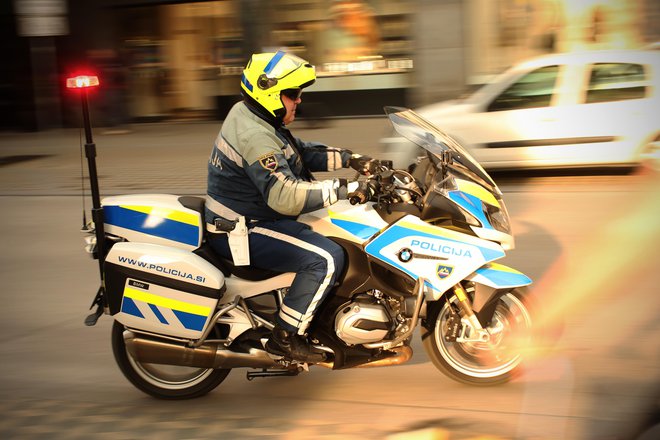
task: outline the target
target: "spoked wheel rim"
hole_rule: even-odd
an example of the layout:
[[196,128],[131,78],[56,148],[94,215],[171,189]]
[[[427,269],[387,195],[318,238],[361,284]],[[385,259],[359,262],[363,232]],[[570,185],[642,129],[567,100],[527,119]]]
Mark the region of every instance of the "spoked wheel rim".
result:
[[447,320],[449,316],[449,304],[445,303],[441,311],[434,330],[435,343],[442,358],[455,370],[465,375],[478,378],[491,378],[507,374],[516,368],[521,363],[521,354],[515,348],[522,342],[528,339],[531,331],[531,317],[528,310],[520,299],[510,292],[499,298],[493,317],[487,328],[490,335],[489,342],[455,342],[446,341],[444,337]]
[[[217,369],[202,367],[177,366],[173,365],[159,364],[140,361],[133,357],[126,344],[126,332],[132,332],[115,320],[112,331],[112,341],[113,353],[119,367],[126,378],[138,389],[154,397],[161,399],[186,399],[198,397],[206,394],[216,388],[227,376],[232,369]],[[148,360],[156,360],[155,357]]]
[[176,366],[160,364],[143,363],[136,361],[127,351],[127,357],[135,372],[145,381],[157,387],[172,390],[187,389],[202,382],[215,371],[212,369],[200,368]]

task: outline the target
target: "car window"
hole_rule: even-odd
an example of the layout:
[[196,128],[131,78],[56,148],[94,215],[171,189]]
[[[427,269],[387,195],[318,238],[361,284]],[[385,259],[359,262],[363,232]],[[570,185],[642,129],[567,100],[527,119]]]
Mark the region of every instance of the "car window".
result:
[[646,74],[643,66],[639,64],[621,63],[603,63],[599,64],[594,64],[591,70],[590,80],[586,95],[586,103],[592,103],[614,101],[643,98],[646,94]]
[[547,66],[540,68],[528,73],[511,85],[494,100],[493,100],[486,111],[492,112],[497,111],[543,107],[549,106],[551,102],[559,70],[559,66]]

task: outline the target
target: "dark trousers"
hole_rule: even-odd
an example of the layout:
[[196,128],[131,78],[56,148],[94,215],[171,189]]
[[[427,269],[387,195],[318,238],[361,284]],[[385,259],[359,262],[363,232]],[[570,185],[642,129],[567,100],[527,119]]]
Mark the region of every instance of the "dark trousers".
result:
[[[282,272],[295,272],[296,275],[290,289],[284,298],[283,305],[277,317],[278,324],[286,330],[304,334],[312,319],[319,305],[334,285],[337,277],[342,271],[345,261],[343,249],[333,241],[311,230],[308,226],[293,220],[284,219],[273,221],[261,221],[249,226],[250,265],[257,267]],[[226,234],[217,234],[209,241],[215,252],[226,258],[232,258]]]

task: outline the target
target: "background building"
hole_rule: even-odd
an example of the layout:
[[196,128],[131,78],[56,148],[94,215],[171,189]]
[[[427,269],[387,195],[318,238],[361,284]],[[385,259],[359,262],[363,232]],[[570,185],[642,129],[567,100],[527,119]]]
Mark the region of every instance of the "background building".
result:
[[161,0],[13,0],[0,5],[1,40],[7,61],[0,74],[0,106],[3,128],[35,130],[78,124],[79,117],[71,96],[62,89],[63,79],[72,70],[87,68],[100,74],[102,85],[95,100],[95,120],[107,127],[131,122],[179,118],[223,118],[231,104],[239,98],[238,77],[250,53],[284,48],[312,61],[317,67],[319,79],[306,95],[302,116],[315,117],[380,114],[383,105],[404,105],[413,107],[457,96],[515,62],[537,54],[561,51],[640,47],[660,39],[657,23],[660,16],[660,4],[653,0],[223,0],[189,2]]

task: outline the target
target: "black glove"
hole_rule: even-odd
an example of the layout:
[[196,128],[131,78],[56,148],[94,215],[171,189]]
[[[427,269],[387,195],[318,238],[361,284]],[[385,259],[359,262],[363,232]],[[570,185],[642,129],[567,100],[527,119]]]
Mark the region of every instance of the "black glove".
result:
[[370,175],[374,173],[378,165],[378,161],[371,158],[372,157],[356,154],[352,154],[352,155],[349,161],[349,166],[357,171],[363,175]]
[[363,204],[369,201],[375,192],[375,187],[368,181],[360,181],[358,187],[356,190],[348,194],[348,199],[351,204],[354,205],[358,203]]

